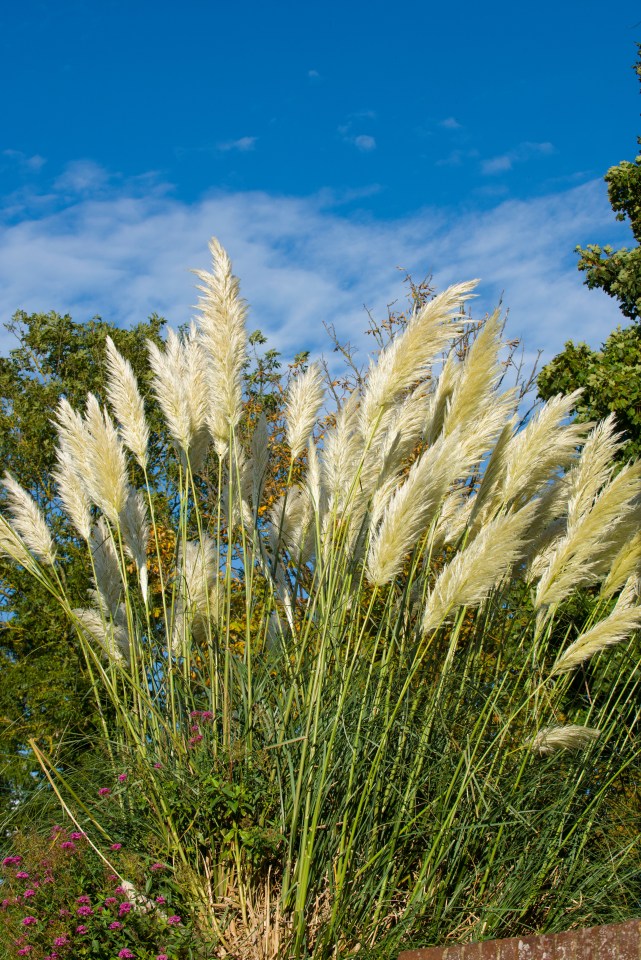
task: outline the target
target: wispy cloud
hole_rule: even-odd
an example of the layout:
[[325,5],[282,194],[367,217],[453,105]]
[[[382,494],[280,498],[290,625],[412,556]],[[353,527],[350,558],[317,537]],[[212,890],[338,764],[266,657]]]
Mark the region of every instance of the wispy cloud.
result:
[[511,170],[515,163],[525,162],[536,156],[549,155],[555,152],[554,144],[547,142],[538,143],[532,142],[523,142],[507,153],[493,157],[484,161],[482,165],[482,172],[487,175],[499,174]]
[[470,148],[472,149],[455,149],[449,153],[446,157],[441,158],[436,161],[436,166],[461,166],[464,162],[472,159],[476,159],[479,155],[479,151],[476,149]]
[[82,159],[70,163],[65,170],[53,183],[54,191],[70,195],[86,195],[95,193],[105,187],[113,178],[103,167],[91,160]]
[[2,156],[18,167],[30,172],[37,172],[45,165],[46,159],[38,154],[30,156],[18,150],[12,149],[6,149],[2,151]]
[[354,145],[362,152],[372,152],[376,147],[376,141],[374,137],[369,135],[362,135],[362,134],[353,138]]
[[451,116],[446,118],[440,122],[440,126],[446,129],[454,130],[461,129],[461,124],[457,121],[455,117]]
[[217,145],[217,149],[222,152],[237,151],[242,152],[246,152],[254,150],[258,137],[254,136],[245,136],[235,140],[222,142]]
[[349,114],[345,122],[338,127],[338,132],[342,137],[345,142],[354,146],[361,152],[370,152],[376,149],[376,141],[375,136],[361,132],[357,132],[359,127],[367,126],[367,123],[363,124],[363,121],[372,121],[376,120],[376,114],[374,110],[367,109]]
[[[627,229],[614,221],[601,180],[528,201],[509,200],[484,211],[459,213],[430,207],[397,221],[349,218],[327,193],[310,197],[275,196],[264,193],[212,193],[191,204],[179,202],[161,188],[143,191],[112,180],[104,170],[94,194],[88,193],[87,183],[76,177],[80,192],[69,198],[71,175],[55,200],[36,197],[17,214],[14,204],[10,221],[0,218],[0,321],[7,321],[15,310],[70,312],[79,322],[98,314],[121,325],[131,325],[156,310],[174,326],[189,320],[196,293],[190,269],[207,267],[207,240],[215,234],[228,249],[252,309],[250,323],[265,330],[273,346],[289,354],[304,347],[317,353],[328,347],[321,322],[332,321],[340,335],[367,349],[365,304],[377,316],[385,316],[387,304],[405,295],[399,266],[420,278],[430,271],[439,289],[450,283],[479,275],[482,279],[474,311],[477,316],[494,307],[500,296],[510,309],[507,335],[522,338],[529,355],[544,347],[548,359],[572,336],[599,345],[621,318],[614,303],[598,291],[587,291],[576,269],[574,245],[592,241],[622,243]],[[9,345],[0,335],[0,351]]]

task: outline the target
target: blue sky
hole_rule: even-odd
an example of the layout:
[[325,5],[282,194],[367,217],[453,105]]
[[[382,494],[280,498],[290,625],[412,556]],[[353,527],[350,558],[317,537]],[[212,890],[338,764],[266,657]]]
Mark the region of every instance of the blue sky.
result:
[[323,319],[356,342],[365,323],[364,303],[379,315],[403,293],[401,266],[419,277],[430,271],[439,284],[481,276],[479,311],[492,307],[499,296],[510,309],[508,333],[522,338],[529,356],[541,347],[548,357],[571,335],[598,345],[620,319],[614,303],[582,286],[572,248],[579,242],[626,242],[627,228],[614,222],[601,178],[609,165],[635,156],[639,119],[639,85],[631,68],[641,34],[641,7],[627,0],[607,8],[593,1],[440,4],[337,0],[238,4],[185,0],[181,3],[61,0],[56,4],[24,0],[7,8],[0,22],[0,65],[3,99],[0,132],[0,319],[7,320],[16,309],[71,311],[77,320],[99,314],[124,325],[157,310],[176,325],[189,318],[194,295],[188,268],[206,265],[206,240],[215,233],[228,248],[253,308],[252,322],[284,350],[323,349]]

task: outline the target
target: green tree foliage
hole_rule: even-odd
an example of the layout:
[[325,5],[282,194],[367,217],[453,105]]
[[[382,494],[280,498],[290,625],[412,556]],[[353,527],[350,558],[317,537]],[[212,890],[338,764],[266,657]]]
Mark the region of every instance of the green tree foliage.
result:
[[620,453],[620,458],[625,461],[641,457],[641,328],[635,324],[623,329],[619,328],[612,332],[600,350],[594,351],[587,344],[568,341],[564,350],[542,369],[537,380],[539,397],[546,400],[559,393],[567,394],[578,388],[584,390],[576,407],[577,418],[583,422],[601,419],[614,411],[619,430],[623,431],[628,441]]
[[[623,315],[635,321],[631,326],[614,330],[599,351],[595,351],[583,342],[567,341],[564,350],[543,368],[538,378],[538,394],[544,401],[559,393],[568,393],[582,387],[583,393],[576,409],[578,419],[585,422],[601,418],[612,412],[616,413],[617,425],[629,441],[619,454],[622,460],[639,457],[641,453],[641,328],[638,323],[641,316],[641,244],[641,153],[632,162],[624,161],[609,169],[605,176],[611,206],[618,220],[629,222],[637,247],[614,250],[609,246],[589,245],[585,248],[576,247],[579,256],[578,269],[586,274],[585,282],[590,289],[599,288],[618,301]],[[634,68],[641,81],[641,44],[639,44],[639,58]]]
[[[111,336],[121,353],[129,359],[142,385],[149,383],[146,339],[161,343],[164,320],[156,316],[125,331],[97,318],[84,324],[54,313],[28,315],[19,311],[6,326],[18,344],[0,361],[0,462],[35,498],[62,539],[65,552],[64,572],[72,596],[81,599],[87,588],[86,562],[79,560],[79,546],[57,505],[51,475],[56,460],[50,420],[62,395],[80,409],[89,390],[104,404],[104,357],[106,336]],[[54,745],[60,762],[74,752],[79,733],[88,734],[95,722],[95,710],[86,709],[88,677],[78,649],[75,634],[39,585],[18,568],[1,559],[0,572],[0,816],[37,783],[37,766],[27,746],[31,737],[50,750]],[[154,424],[154,409],[148,411]]]

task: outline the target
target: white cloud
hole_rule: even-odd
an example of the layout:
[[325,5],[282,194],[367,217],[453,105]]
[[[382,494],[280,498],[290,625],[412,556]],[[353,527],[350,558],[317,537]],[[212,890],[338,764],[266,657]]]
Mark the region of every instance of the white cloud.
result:
[[[399,220],[350,219],[328,194],[299,198],[256,193],[213,193],[192,204],[181,203],[162,191],[99,186],[109,179],[104,171],[95,195],[87,195],[86,181],[79,180],[79,193],[70,200],[65,192],[57,207],[34,204],[0,223],[0,321],[6,322],[16,310],[69,312],[80,322],[98,314],[121,325],[132,325],[156,310],[174,326],[189,320],[196,297],[191,269],[207,267],[207,240],[214,233],[228,249],[251,307],[250,328],[262,328],[273,346],[289,355],[304,348],[316,353],[328,347],[322,321],[334,322],[339,335],[367,349],[365,304],[377,317],[385,317],[387,304],[404,297],[400,265],[419,279],[431,271],[438,287],[475,276],[482,277],[474,312],[477,317],[494,307],[501,295],[510,309],[507,336],[522,338],[528,355],[543,347],[549,360],[568,338],[581,338],[597,347],[622,318],[612,300],[583,286],[572,249],[579,242],[625,242],[627,229],[614,221],[601,180],[529,201],[509,200],[484,211],[458,213],[431,207]],[[9,340],[0,335],[0,350],[8,348]]]
[[456,149],[450,152],[446,157],[438,159],[435,163],[436,166],[460,166],[467,160],[476,158],[479,154],[478,149]]
[[523,142],[512,150],[504,154],[493,157],[483,162],[482,167],[482,172],[487,175],[493,175],[511,170],[514,164],[526,161],[537,155],[548,155],[554,152],[555,149],[552,143],[546,142],[539,143],[529,142]]
[[369,135],[359,135],[353,138],[353,143],[360,151],[365,152],[373,151],[376,147],[376,141],[374,137]]
[[451,117],[446,118],[440,122],[440,126],[444,128],[453,130],[460,129],[462,125],[452,116],[449,116]]
[[311,80],[320,79],[320,74],[317,70],[313,69],[309,69],[307,73],[308,78],[313,79]]
[[103,167],[91,160],[82,160],[72,161],[54,183],[54,190],[67,195],[88,195],[96,192],[107,185],[112,178]]
[[12,149],[4,149],[1,154],[19,167],[31,172],[36,172],[42,168],[47,160],[38,154],[29,156],[18,150]]
[[258,138],[255,136],[245,136],[236,140],[219,143],[217,149],[223,152],[234,151],[246,152],[254,150]]

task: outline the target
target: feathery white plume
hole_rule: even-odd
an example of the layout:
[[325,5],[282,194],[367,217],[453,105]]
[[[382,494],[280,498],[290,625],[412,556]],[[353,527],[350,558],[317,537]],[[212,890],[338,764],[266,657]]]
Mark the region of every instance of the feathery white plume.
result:
[[585,749],[601,735],[599,730],[579,725],[567,725],[565,726],[553,726],[542,729],[530,743],[532,751],[542,756],[549,755],[561,750],[578,750]]
[[422,623],[423,632],[435,629],[444,621],[453,616],[460,606],[479,606],[509,573],[512,566],[521,556],[525,547],[524,535],[530,524],[534,510],[534,504],[528,504],[517,512],[500,515],[485,526],[471,544],[457,554],[445,567],[437,578],[429,595]]
[[91,513],[91,502],[88,496],[85,485],[78,474],[69,448],[65,446],[56,450],[57,465],[53,472],[53,476],[58,488],[58,492],[63,508],[79,533],[86,541],[90,539],[92,522]]
[[535,608],[539,610],[560,602],[573,590],[582,585],[597,582],[605,559],[612,562],[612,540],[619,526],[624,523],[628,512],[633,509],[641,491],[641,463],[626,465],[597,496],[589,510],[581,516],[546,556],[546,564],[540,577],[535,596]]
[[37,565],[34,558],[25,545],[21,538],[4,517],[0,515],[0,552],[27,569],[33,574],[37,574]]
[[363,435],[369,440],[380,416],[393,405],[427,373],[432,362],[436,359],[454,335],[460,332],[461,327],[457,322],[462,315],[462,304],[471,297],[477,280],[452,286],[419,309],[411,318],[402,334],[392,341],[381,353],[376,364],[370,367],[361,409]]
[[107,412],[101,409],[95,396],[89,392],[86,405],[85,423],[90,442],[88,451],[89,471],[84,480],[89,497],[103,512],[115,526],[119,520],[119,515],[125,504],[128,488],[127,466],[124,451],[116,430]]
[[130,643],[128,634],[125,626],[121,624],[115,624],[100,612],[91,608],[76,608],[73,612],[78,622],[78,626],[88,639],[97,641],[105,657],[115,663],[123,663],[130,667]]
[[193,434],[192,420],[188,394],[189,385],[186,380],[182,346],[178,337],[173,331],[169,329],[164,352],[152,340],[147,341],[150,366],[154,374],[152,387],[164,416],[168,428],[177,447],[187,455]]
[[292,460],[295,460],[306,447],[308,439],[311,434],[324,398],[323,373],[318,364],[312,363],[304,373],[294,378],[289,386],[285,411],[287,440],[290,447]]
[[231,262],[227,254],[218,241],[212,237],[209,247],[212,256],[213,272],[194,271],[201,281],[200,289],[198,324],[201,340],[207,359],[207,373],[209,406],[208,423],[219,456],[223,456],[227,449],[230,432],[238,423],[242,410],[242,372],[246,358],[246,340],[245,319],[247,310],[245,302],[239,295],[239,280],[233,275]]
[[106,340],[107,365],[109,376],[107,384],[107,394],[116,417],[121,426],[122,438],[125,445],[134,455],[143,469],[147,467],[147,450],[149,438],[149,432],[145,416],[144,405],[131,364],[118,351],[110,336]]
[[4,476],[3,484],[8,494],[8,507],[13,519],[13,526],[29,549],[43,562],[54,566],[56,553],[54,543],[44,518],[38,506],[31,496],[20,486],[10,473],[6,472]]
[[570,414],[576,403],[581,391],[576,391],[568,396],[558,396],[551,399],[539,409],[523,430],[513,436],[504,455],[502,497],[503,503],[522,503],[537,493],[546,482],[554,478],[560,469],[566,469],[577,456],[576,451],[590,425],[575,423],[567,424],[563,422]]
[[625,639],[641,625],[641,606],[635,604],[636,596],[636,578],[634,578],[622,592],[612,612],[606,617],[572,643],[558,658],[551,672],[552,675],[570,672],[577,666],[608,647],[616,644]]
[[404,557],[414,546],[429,526],[452,480],[458,475],[461,465],[461,448],[458,432],[448,437],[442,437],[420,457],[411,468],[404,483],[397,487],[387,506],[381,524],[372,539],[367,560],[367,573],[370,581],[379,585],[390,581],[400,571]]

